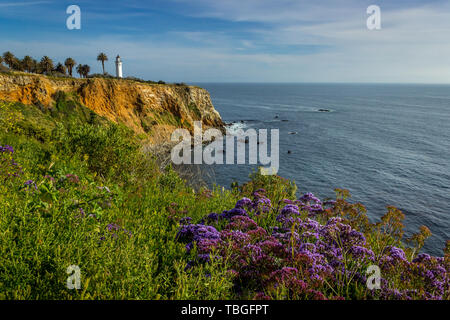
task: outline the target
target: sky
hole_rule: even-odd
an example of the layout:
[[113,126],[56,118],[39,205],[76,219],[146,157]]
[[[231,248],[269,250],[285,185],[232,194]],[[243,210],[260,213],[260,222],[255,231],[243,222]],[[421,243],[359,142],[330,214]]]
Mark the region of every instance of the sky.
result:
[[[44,55],[62,63],[69,55],[79,63],[90,65],[93,73],[101,72],[101,64],[95,60],[98,52],[105,52],[109,58],[105,66],[108,73],[115,74],[114,59],[118,53],[122,57],[124,76],[134,76],[148,80],[178,82],[352,82],[385,83],[450,83],[450,0],[386,0],[208,0],[155,0],[149,1],[21,0],[0,0],[0,52],[10,51],[20,58],[27,54],[39,60]],[[81,30],[69,30],[65,24],[69,15],[65,12],[69,5],[79,5],[81,12]],[[381,12],[381,30],[368,30],[366,20],[370,17],[366,9],[371,5],[379,5]]]

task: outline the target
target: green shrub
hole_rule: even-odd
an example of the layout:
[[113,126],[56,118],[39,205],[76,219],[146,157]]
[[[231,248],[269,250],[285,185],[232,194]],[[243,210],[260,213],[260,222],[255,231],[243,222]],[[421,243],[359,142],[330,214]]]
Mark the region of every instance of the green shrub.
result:
[[266,196],[276,203],[284,199],[295,199],[296,195],[297,187],[294,181],[289,180],[281,177],[277,175],[264,175],[259,171],[255,171],[249,175],[250,181],[246,183],[239,187],[240,192],[241,196],[251,198],[254,192],[255,192],[259,189],[264,189],[266,192]]

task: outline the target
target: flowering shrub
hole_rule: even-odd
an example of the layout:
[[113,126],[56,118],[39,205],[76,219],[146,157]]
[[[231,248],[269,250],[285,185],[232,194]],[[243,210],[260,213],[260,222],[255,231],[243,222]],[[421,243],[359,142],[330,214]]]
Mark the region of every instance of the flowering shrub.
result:
[[14,151],[13,147],[8,145],[2,146],[0,144],[0,181],[5,181],[10,178],[17,177],[22,173],[22,169],[15,161],[13,157]]
[[295,198],[297,187],[294,182],[285,178],[275,175],[263,175],[259,170],[250,174],[250,181],[246,183],[241,186],[235,186],[235,189],[239,189],[241,196],[251,197],[253,193],[263,188],[267,191],[265,195],[273,201],[276,202],[285,198],[292,199],[290,198]]
[[20,133],[21,129],[17,126],[17,123],[23,120],[24,116],[20,113],[15,111],[14,108],[14,104],[12,103],[7,103],[2,101],[1,103],[0,101],[0,130],[3,130],[5,132],[9,132]]
[[[227,266],[234,275],[234,291],[243,298],[269,299],[448,299],[449,288],[448,263],[444,264],[444,258],[431,257],[426,254],[419,254],[411,262],[402,248],[390,245],[374,252],[363,231],[355,228],[348,222],[356,220],[345,218],[343,212],[338,210],[339,200],[323,202],[312,194],[307,193],[295,201],[285,199],[280,206],[274,208],[262,189],[255,192],[253,200],[244,197],[236,203],[235,207],[220,214],[212,213],[206,216],[197,224],[192,224],[190,219],[183,218],[177,236],[177,240],[186,244],[186,251],[192,258],[185,270],[189,270],[202,263],[217,261]],[[371,265],[378,265],[381,271],[381,288],[370,290],[367,286],[366,270]],[[391,207],[382,221],[395,219],[395,213]],[[396,228],[392,234],[384,233],[385,238],[395,238],[399,233]],[[367,228],[373,233],[376,228]]]

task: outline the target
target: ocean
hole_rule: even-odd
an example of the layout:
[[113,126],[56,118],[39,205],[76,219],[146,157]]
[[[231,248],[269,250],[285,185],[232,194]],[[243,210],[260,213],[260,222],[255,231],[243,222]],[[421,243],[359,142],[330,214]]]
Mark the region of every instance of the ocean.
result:
[[[280,156],[279,175],[294,180],[299,189],[299,194],[309,191],[322,198],[332,198],[336,187],[350,190],[353,201],[361,202],[366,206],[370,220],[375,223],[386,211],[386,206],[392,205],[404,211],[406,237],[423,225],[427,226],[433,234],[426,242],[423,252],[442,257],[446,239],[450,239],[450,86],[440,85],[349,84],[224,84],[198,83],[210,92],[213,103],[226,123],[234,122],[234,127],[262,129],[280,129]],[[258,165],[214,165],[214,178],[209,182],[228,187],[233,181],[244,182],[248,180],[248,176]]]

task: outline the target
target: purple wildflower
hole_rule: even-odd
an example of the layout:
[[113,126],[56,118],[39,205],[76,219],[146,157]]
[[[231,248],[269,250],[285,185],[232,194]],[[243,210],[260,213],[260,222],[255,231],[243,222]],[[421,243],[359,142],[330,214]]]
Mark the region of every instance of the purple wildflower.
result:
[[192,219],[193,218],[188,217],[184,217],[179,220],[181,221],[179,221],[181,225],[189,225],[191,223]]
[[301,196],[299,200],[306,203],[307,204],[311,202],[312,201],[318,204],[321,204],[321,201],[311,193],[306,193],[302,197]]
[[13,154],[14,152],[14,150],[12,146],[6,145],[2,147],[0,144],[0,152],[9,153]]
[[27,180],[24,184],[24,188],[26,188],[26,190],[30,190],[32,188],[35,190],[39,189],[37,187],[37,186],[33,180]]
[[228,211],[224,211],[220,216],[220,218],[225,219],[231,220],[232,217],[237,216],[248,216],[246,210],[239,208],[234,208]]
[[252,205],[252,201],[248,198],[245,197],[240,200],[238,200],[235,206],[235,208],[239,208],[244,209],[246,207],[251,207]]

